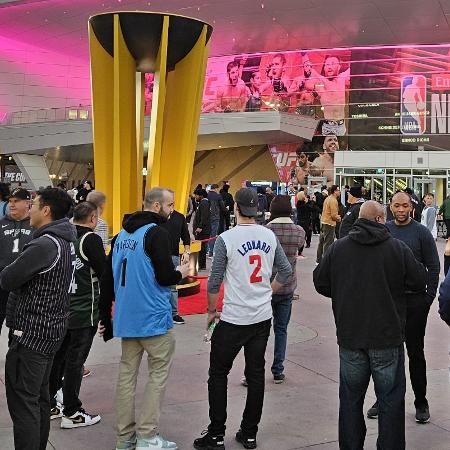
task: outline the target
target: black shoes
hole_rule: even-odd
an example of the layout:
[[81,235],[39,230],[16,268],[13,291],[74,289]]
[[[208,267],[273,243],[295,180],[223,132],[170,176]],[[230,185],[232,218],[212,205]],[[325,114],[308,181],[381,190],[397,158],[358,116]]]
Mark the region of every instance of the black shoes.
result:
[[235,437],[236,441],[242,444],[245,449],[253,449],[257,448],[257,446],[256,437],[251,437],[245,436],[241,430],[240,430],[236,433]]
[[180,325],[185,324],[185,320],[179,315],[175,315],[174,317],[173,315],[173,320],[174,324]]
[[[429,409],[428,405],[424,405],[422,406],[416,407],[416,411],[415,418],[416,422],[419,423],[424,424],[429,422],[430,420],[430,416]],[[371,419],[375,419],[378,418],[378,404],[376,401],[375,403],[367,412],[367,417]]]
[[419,423],[424,424],[429,422],[430,420],[430,416],[429,409],[428,405],[423,405],[425,406],[416,407],[416,412],[415,419],[417,423]]
[[371,419],[377,419],[378,417],[378,404],[376,401],[373,406],[367,411],[367,417]]
[[196,439],[193,444],[194,448],[198,450],[225,450],[224,441],[224,436],[213,436],[209,434],[207,430],[201,432],[203,437]]
[[284,382],[285,380],[285,375],[283,373],[279,374],[273,375],[273,380],[275,384],[280,384]]

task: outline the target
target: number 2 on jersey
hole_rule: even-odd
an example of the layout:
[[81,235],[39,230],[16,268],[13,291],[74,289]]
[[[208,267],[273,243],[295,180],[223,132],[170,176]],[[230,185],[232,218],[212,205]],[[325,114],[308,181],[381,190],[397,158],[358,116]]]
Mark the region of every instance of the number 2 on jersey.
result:
[[263,278],[262,277],[259,273],[262,265],[261,256],[257,254],[255,255],[249,255],[249,263],[252,265],[256,264],[256,266],[252,273],[250,277],[250,283],[258,283],[262,282]]

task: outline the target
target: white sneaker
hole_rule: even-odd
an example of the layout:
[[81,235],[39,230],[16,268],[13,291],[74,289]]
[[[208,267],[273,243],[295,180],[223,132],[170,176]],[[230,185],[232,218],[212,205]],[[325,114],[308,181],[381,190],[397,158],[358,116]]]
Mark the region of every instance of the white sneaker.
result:
[[63,417],[63,412],[64,406],[57,402],[57,405],[53,408],[51,408],[50,413],[50,420],[52,420]]
[[61,423],[61,428],[65,429],[69,429],[94,425],[102,420],[100,415],[91,415],[86,413],[81,407],[76,413],[71,416],[63,416]]
[[56,402],[62,405],[64,404],[62,388],[60,388],[57,392],[55,396]]
[[150,439],[137,439],[136,450],[145,450],[160,449],[164,449],[177,450],[178,448],[176,443],[164,439],[161,435],[157,435]]

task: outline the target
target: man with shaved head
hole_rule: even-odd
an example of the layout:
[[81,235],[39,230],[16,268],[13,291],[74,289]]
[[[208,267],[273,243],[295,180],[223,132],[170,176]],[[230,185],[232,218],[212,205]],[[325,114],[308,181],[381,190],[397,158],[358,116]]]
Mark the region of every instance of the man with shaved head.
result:
[[392,237],[385,224],[385,212],[381,205],[373,201],[367,201],[361,207],[359,217],[346,237],[338,240],[331,245],[314,271],[313,278],[317,292],[332,299],[332,306],[336,324],[340,361],[339,448],[364,448],[366,429],[363,411],[363,404],[369,381],[372,375],[379,406],[379,431],[377,448],[401,450],[405,448],[405,390],[404,349],[406,312],[408,297],[407,292],[422,292],[426,285],[426,272],[422,264],[418,262],[406,244]]
[[[435,297],[439,281],[440,265],[439,257],[434,239],[427,227],[412,219],[413,204],[410,195],[405,192],[398,192],[392,198],[390,206],[394,219],[386,224],[392,236],[404,242],[412,251],[416,259],[424,265],[427,272],[426,287],[419,292],[408,292],[406,328],[406,346],[409,360],[410,378],[415,397],[415,405],[416,411],[415,420],[419,423],[427,423],[430,419],[429,407],[426,395],[427,382],[426,369],[426,363],[424,351],[424,339],[428,314],[432,303]],[[373,418],[377,417],[378,407],[376,403],[368,412],[368,417]]]

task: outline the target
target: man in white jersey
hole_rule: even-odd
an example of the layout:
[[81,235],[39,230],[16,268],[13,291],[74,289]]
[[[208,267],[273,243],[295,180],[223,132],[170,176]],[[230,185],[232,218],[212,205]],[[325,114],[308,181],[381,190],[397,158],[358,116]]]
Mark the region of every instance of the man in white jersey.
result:
[[[248,384],[247,398],[240,429],[236,434],[236,440],[248,449],[256,448],[256,436],[263,408],[265,377],[265,361],[264,356],[270,331],[272,314],[271,303],[272,296],[288,279],[293,270],[277,238],[271,230],[256,224],[258,197],[254,189],[242,188],[236,193],[234,211],[238,226],[221,234],[216,241],[211,272],[208,282],[208,306],[207,327],[214,323],[217,316],[216,309],[220,284],[224,281],[224,294],[223,311],[212,335],[208,387],[210,424],[205,435],[194,441],[194,448],[202,450],[224,449],[225,424],[227,416],[227,378],[237,354],[244,346],[245,364],[245,374]],[[273,266],[276,266],[277,276],[271,281]]]

